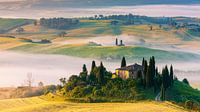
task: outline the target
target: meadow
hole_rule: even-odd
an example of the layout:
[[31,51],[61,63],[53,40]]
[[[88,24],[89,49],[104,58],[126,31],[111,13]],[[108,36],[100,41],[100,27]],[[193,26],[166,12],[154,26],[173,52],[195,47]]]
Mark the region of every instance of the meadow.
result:
[[55,96],[51,94],[50,94],[46,96],[45,96],[29,98],[16,99],[4,100],[0,100],[0,112],[100,112],[98,111],[105,112],[111,111],[114,112],[139,112],[137,111],[144,112],[153,112],[151,111],[158,112],[188,112],[184,108],[180,107],[169,102],[162,102],[146,101],[131,103],[74,103],[67,101],[62,101],[64,100],[58,97],[60,96]]

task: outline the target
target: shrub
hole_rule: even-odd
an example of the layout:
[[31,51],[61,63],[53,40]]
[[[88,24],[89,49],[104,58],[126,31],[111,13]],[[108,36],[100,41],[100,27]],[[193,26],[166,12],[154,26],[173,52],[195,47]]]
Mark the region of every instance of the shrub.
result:
[[185,103],[185,108],[189,109],[193,109],[193,102],[191,100],[187,100]]

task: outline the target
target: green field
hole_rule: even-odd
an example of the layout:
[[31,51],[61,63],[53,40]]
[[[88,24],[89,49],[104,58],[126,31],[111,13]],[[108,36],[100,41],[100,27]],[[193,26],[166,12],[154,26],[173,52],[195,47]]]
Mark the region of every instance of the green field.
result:
[[[14,99],[4,100],[0,100],[0,112],[112,112],[139,112],[137,111],[144,112],[187,112],[183,108],[168,102],[157,102],[149,101],[130,103],[74,103],[66,101],[58,100],[60,99],[56,97],[52,97],[53,95],[47,97],[49,97],[51,96],[51,98],[41,97],[25,98],[21,99]],[[53,100],[55,99],[56,101]]]
[[117,47],[109,46],[111,47],[100,46],[80,45],[70,45],[56,46],[49,44],[46,45],[42,44],[27,44],[19,46],[10,49],[8,50],[20,51],[32,53],[36,53],[53,54],[59,54],[73,56],[85,58],[91,58],[107,60],[118,60],[122,58],[124,55],[127,59],[132,60],[141,60],[142,57],[148,58],[152,56],[155,56],[157,60],[167,60],[173,60],[198,59],[199,57],[198,55],[187,53],[181,52],[167,51],[142,47],[133,46],[119,47],[115,46]]
[[0,29],[1,33],[3,33],[13,29],[17,27],[22,26],[27,24],[31,24],[33,21],[34,20],[24,19],[0,19]]

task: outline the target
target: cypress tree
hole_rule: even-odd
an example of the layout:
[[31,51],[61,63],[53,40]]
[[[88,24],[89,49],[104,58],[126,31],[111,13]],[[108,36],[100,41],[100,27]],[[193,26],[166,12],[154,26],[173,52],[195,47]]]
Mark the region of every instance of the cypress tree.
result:
[[171,82],[170,81],[170,76],[169,71],[167,66],[165,67],[166,71],[166,76],[167,80],[166,78],[167,84],[167,89],[169,87]]
[[91,72],[93,72],[95,67],[96,67],[96,65],[95,61],[92,61]]
[[84,63],[82,70],[82,72],[87,72],[87,68],[85,64]]
[[89,76],[89,80],[90,84],[94,84],[94,82],[96,81],[95,77],[96,79],[95,75],[97,73],[95,73],[97,68],[96,65],[95,61],[92,61],[91,71]]
[[165,89],[163,83],[161,86],[161,100],[164,101],[165,101]]
[[100,85],[104,84],[104,79],[105,73],[105,69],[102,62],[101,63],[99,67],[98,71],[96,75],[97,80]]
[[171,64],[170,71],[170,83],[172,87],[174,81],[174,77],[173,66]]
[[151,87],[151,81],[150,83],[151,75],[151,69],[149,65],[147,68],[146,81],[146,85],[147,87]]
[[158,81],[159,80],[158,77],[159,79],[158,74],[158,69],[156,67],[154,80],[154,86],[153,84],[154,88],[154,92],[155,94],[159,86]]
[[116,37],[116,46],[118,46],[118,39]]
[[144,61],[144,66],[143,70],[144,68],[143,73],[144,71],[143,75],[144,73],[144,77],[143,84],[145,89],[146,85],[146,80],[148,68],[148,63],[145,59]]
[[88,73],[86,65],[84,63],[82,70],[82,72],[80,74],[81,79],[84,81],[88,80],[87,79],[87,75]]
[[155,73],[155,60],[154,56],[150,58],[149,65],[149,73],[150,71],[149,76],[150,78],[149,79],[150,85],[148,86],[152,87],[154,83]]
[[163,67],[162,74],[162,82],[165,89],[167,89],[170,85],[170,80],[169,71],[167,66],[166,65],[164,69]]
[[123,57],[121,63],[121,67],[126,67],[126,61],[125,57]]

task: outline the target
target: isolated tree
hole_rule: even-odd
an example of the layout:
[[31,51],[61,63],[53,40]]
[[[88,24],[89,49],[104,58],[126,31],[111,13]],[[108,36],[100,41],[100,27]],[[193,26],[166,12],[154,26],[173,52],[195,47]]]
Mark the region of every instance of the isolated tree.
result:
[[21,33],[25,31],[24,28],[18,27],[20,28],[17,28],[16,32],[20,34]]
[[61,37],[65,37],[65,36],[67,33],[63,31],[58,34],[60,38]]
[[152,31],[153,30],[153,26],[151,25],[149,25],[149,30]]
[[27,78],[26,82],[28,86],[28,87],[32,87],[33,82],[34,80],[32,74],[33,73],[29,73],[27,74]]
[[118,39],[116,37],[116,43],[115,43],[117,47],[118,45]]
[[126,61],[125,57],[123,57],[121,63],[121,67],[126,67]]
[[60,81],[62,86],[63,86],[67,83],[66,78],[60,78],[59,81]]
[[44,85],[44,83],[43,82],[39,82],[38,85],[39,87],[43,87]]
[[34,21],[34,26],[37,26],[37,20]]
[[185,78],[184,78],[182,82],[188,85],[190,85],[188,80]]
[[123,40],[120,40],[120,46],[123,46]]

